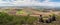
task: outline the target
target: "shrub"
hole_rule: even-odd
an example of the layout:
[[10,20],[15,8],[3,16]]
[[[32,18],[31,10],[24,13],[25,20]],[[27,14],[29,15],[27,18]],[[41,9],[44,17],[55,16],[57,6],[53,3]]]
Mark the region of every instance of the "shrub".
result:
[[30,24],[34,22],[36,20],[38,19],[35,17],[25,16],[21,16],[9,15],[6,13],[0,12],[0,25],[19,25],[26,24]]

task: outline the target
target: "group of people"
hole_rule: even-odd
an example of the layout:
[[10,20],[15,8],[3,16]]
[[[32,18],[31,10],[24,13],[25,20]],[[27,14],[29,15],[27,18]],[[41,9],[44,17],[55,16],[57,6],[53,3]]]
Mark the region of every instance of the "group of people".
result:
[[[50,19],[49,17],[48,20],[45,20],[45,23],[51,23],[52,21],[56,21],[56,16],[54,14],[53,16],[49,15]],[[44,24],[44,21],[42,15],[40,15],[39,22],[43,22]]]

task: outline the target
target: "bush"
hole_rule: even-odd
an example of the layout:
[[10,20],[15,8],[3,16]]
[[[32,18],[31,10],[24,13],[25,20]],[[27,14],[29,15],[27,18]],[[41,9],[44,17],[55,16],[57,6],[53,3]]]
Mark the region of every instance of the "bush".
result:
[[17,25],[28,24],[33,24],[34,21],[38,19],[35,17],[25,16],[21,16],[9,15],[6,13],[0,12],[0,25]]

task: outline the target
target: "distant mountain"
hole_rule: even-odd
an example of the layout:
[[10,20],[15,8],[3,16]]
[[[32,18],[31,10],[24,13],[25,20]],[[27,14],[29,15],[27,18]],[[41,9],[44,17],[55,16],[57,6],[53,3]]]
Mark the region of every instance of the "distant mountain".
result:
[[31,8],[40,9],[44,8],[42,9],[49,9],[56,8],[60,8],[60,7],[56,7],[46,6],[0,6],[0,8]]

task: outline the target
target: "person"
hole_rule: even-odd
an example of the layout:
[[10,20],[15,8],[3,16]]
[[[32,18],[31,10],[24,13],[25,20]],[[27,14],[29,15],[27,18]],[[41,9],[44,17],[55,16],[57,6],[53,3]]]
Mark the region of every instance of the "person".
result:
[[44,23],[42,16],[43,15],[40,15],[39,22],[43,22]]
[[50,17],[49,19],[48,17],[48,20],[46,20],[46,23],[51,23],[52,22]]
[[52,21],[56,21],[56,18],[54,14],[52,17]]
[[49,17],[46,21],[46,23],[51,23],[52,22],[51,17],[51,15],[49,15]]
[[50,14],[49,16],[50,24],[52,22],[52,18]]

